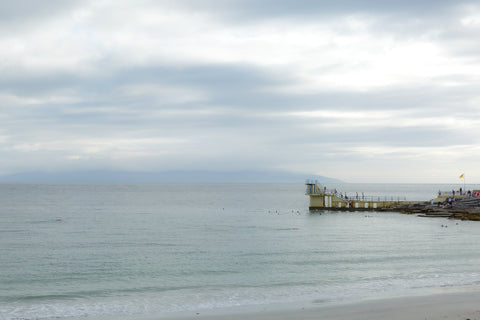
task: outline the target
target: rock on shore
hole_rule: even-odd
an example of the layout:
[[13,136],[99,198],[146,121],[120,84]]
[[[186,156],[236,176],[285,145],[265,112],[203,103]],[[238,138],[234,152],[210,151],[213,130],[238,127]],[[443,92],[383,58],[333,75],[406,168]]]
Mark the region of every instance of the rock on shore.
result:
[[453,206],[445,206],[440,203],[435,203],[431,206],[430,202],[411,204],[397,206],[395,210],[399,211],[406,214],[417,214],[421,217],[442,217],[452,219],[480,221],[480,199],[476,198],[466,198],[457,200]]

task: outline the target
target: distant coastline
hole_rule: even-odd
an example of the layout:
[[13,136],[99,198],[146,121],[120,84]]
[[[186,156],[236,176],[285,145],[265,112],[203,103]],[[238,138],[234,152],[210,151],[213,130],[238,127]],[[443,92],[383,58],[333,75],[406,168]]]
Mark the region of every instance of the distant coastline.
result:
[[302,183],[307,178],[313,178],[323,183],[342,183],[342,181],[337,179],[328,177],[308,174],[294,173],[286,171],[222,171],[175,171],[143,172],[97,170],[93,171],[39,172],[24,172],[0,176],[0,182],[21,183]]

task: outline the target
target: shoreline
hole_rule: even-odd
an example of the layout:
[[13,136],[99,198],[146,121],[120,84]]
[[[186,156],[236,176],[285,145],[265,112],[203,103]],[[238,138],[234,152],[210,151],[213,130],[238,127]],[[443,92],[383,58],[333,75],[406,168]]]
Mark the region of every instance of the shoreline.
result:
[[383,297],[382,296],[368,297],[362,300],[352,301],[337,301],[320,304],[313,302],[297,302],[278,305],[262,305],[235,307],[223,309],[211,310],[186,311],[181,313],[165,314],[155,317],[151,316],[141,320],[164,320],[168,319],[177,320],[290,320],[342,320],[346,319],[367,320],[402,320],[406,319],[431,320],[440,319],[469,320],[480,319],[480,285],[472,285],[472,286],[437,288],[415,291],[409,295],[403,295]]

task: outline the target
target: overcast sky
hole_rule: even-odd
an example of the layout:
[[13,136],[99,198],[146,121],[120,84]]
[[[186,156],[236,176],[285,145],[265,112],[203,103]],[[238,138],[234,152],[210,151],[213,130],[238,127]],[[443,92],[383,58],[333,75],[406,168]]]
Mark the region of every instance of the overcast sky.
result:
[[458,176],[464,172],[468,183],[480,183],[480,1],[380,0],[361,1],[357,0],[211,0],[53,1],[0,0],[0,174],[33,171],[116,170],[141,171],[192,170],[280,170],[329,176],[351,182],[441,182],[462,183]]

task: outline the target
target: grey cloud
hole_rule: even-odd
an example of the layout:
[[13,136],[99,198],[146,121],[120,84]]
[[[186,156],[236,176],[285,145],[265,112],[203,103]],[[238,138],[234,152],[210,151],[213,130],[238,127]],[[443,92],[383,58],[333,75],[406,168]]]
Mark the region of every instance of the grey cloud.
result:
[[367,13],[389,13],[417,15],[426,15],[441,12],[461,4],[463,2],[447,0],[442,0],[433,2],[427,1],[405,0],[407,1],[385,0],[341,0],[337,1],[317,0],[266,0],[262,1],[248,0],[214,0],[202,1],[183,0],[175,2],[177,5],[196,10],[215,12],[220,12],[225,15],[232,17],[240,17],[248,20],[254,18],[269,18],[283,16],[320,16],[340,14]]
[[[443,39],[452,38],[452,50],[457,47],[459,37],[464,38],[466,33],[459,25],[460,18],[468,12],[466,8],[471,5],[472,1],[454,1],[450,0],[426,1],[408,0],[404,1],[388,0],[342,0],[338,1],[316,0],[267,0],[263,1],[247,0],[211,0],[207,1],[181,0],[169,5],[176,6],[181,10],[192,12],[198,11],[207,13],[218,18],[224,24],[252,24],[271,19],[291,19],[299,23],[308,22],[319,24],[330,24],[337,32],[348,34],[352,32],[351,26],[346,26],[343,18],[357,16],[368,22],[370,31],[380,35],[410,39],[415,36],[426,37],[432,39]],[[472,37],[467,36],[461,47],[467,46]],[[473,37],[476,38],[476,31]]]
[[51,0],[47,1],[25,0],[16,0],[14,1],[0,1],[0,26],[2,26],[0,33],[10,33],[14,30],[19,28],[23,29],[32,27],[32,25],[38,27],[38,23],[47,20],[65,13],[86,3],[85,1],[75,0]]
[[[29,69],[27,60],[35,57],[26,52],[15,65],[2,65],[0,76],[0,95],[19,98],[2,101],[0,112],[2,122],[0,145],[2,170],[13,172],[21,170],[88,168],[211,169],[295,167],[299,170],[321,169],[323,164],[347,163],[367,156],[353,150],[358,147],[417,147],[421,149],[455,145],[466,130],[423,124],[422,120],[437,114],[467,117],[470,111],[476,117],[480,116],[474,104],[478,92],[476,79],[458,73],[438,78],[427,79],[421,84],[376,88],[366,91],[318,89],[309,93],[293,93],[280,89],[302,86],[302,82],[296,75],[296,65],[285,68],[239,63],[209,64],[193,61],[172,65],[155,57],[156,64],[148,62],[139,68],[136,57],[123,57],[123,52],[104,51],[99,45],[101,60],[85,61],[88,72],[53,71],[60,68]],[[144,11],[152,9],[154,5],[175,7],[187,14],[203,11],[212,15],[214,28],[229,28],[230,24],[253,25],[266,19],[288,18],[293,21],[326,24],[334,22],[333,29],[340,35],[352,31],[343,27],[340,17],[361,14],[371,23],[369,33],[382,32],[393,37],[411,37],[426,36],[427,40],[441,40],[453,45],[459,39],[468,44],[468,39],[476,39],[476,33],[462,34],[461,29],[452,29],[459,14],[458,2],[446,1],[322,1],[247,0],[243,1],[145,1],[125,4],[120,13],[129,12],[128,6],[139,6],[130,18],[141,19]],[[16,1],[0,3],[1,34],[21,38],[22,34],[12,33],[12,29],[42,28],[43,24],[59,18],[63,23],[78,7],[93,11],[93,20],[102,18],[105,12],[117,10],[104,3],[99,12],[80,1]],[[363,127],[341,119],[294,117],[287,114],[298,111],[383,112],[394,111],[397,120],[419,119],[418,126],[390,127],[380,121]],[[462,138],[462,143],[475,145],[474,134]],[[343,66],[334,65],[318,71],[331,73]],[[137,94],[128,94],[129,90],[143,86],[148,89]],[[188,99],[171,99],[191,92],[199,94]],[[164,95],[157,93],[163,88],[180,88]],[[88,20],[92,32],[101,25]],[[460,86],[443,86],[450,81],[463,84]],[[458,50],[476,50],[463,44]],[[119,67],[113,60],[127,62]],[[132,25],[132,32],[143,30]],[[429,34],[437,28],[439,33]]]
[[[227,108],[234,108],[248,112],[263,111],[272,112],[293,111],[328,110],[422,110],[427,114],[432,111],[441,112],[451,112],[451,107],[461,101],[465,104],[469,97],[477,98],[477,88],[475,84],[469,85],[445,87],[442,82],[449,81],[464,81],[471,83],[472,79],[461,75],[453,75],[447,78],[433,79],[429,84],[398,87],[388,87],[365,92],[324,90],[320,88],[313,94],[300,93],[298,94],[271,90],[278,86],[285,87],[296,85],[296,80],[285,69],[284,73],[279,69],[272,73],[259,67],[234,65],[204,66],[177,68],[161,67],[157,68],[124,70],[111,76],[107,83],[113,84],[117,81],[127,86],[131,83],[153,83],[174,85],[197,89],[207,93],[208,100],[202,103],[206,105]],[[182,108],[188,108],[189,104],[183,104]],[[198,103],[189,105],[194,109]]]
[[[180,117],[185,121],[203,118],[206,124],[211,125],[216,122],[243,123],[254,123],[258,121],[274,121],[256,116],[260,114],[273,114],[297,111],[341,110],[348,111],[362,110],[369,111],[404,110],[415,110],[416,116],[427,116],[433,112],[448,114],[461,101],[463,108],[454,112],[471,112],[476,106],[468,106],[468,100],[477,98],[477,89],[475,85],[455,87],[433,86],[391,88],[366,92],[339,91],[319,91],[313,94],[295,94],[268,90],[279,85],[283,87],[295,84],[295,80],[288,75],[283,78],[282,73],[278,71],[274,74],[257,67],[232,65],[213,66],[201,65],[194,67],[175,68],[164,66],[116,70],[111,73],[85,77],[72,74],[33,76],[26,74],[15,79],[0,78],[1,91],[23,97],[46,97],[58,95],[67,95],[77,102],[49,102],[45,105],[24,109],[15,109],[14,113],[28,113],[37,119],[58,117],[63,121],[96,122],[126,122],[135,120],[148,122],[158,120],[151,112],[157,110],[173,110],[183,114],[179,116],[166,115],[162,116],[164,120],[170,120],[174,117]],[[123,95],[122,91],[130,86],[141,84],[161,87],[165,85],[195,90],[205,93],[205,98],[199,101],[183,102],[164,101],[160,98],[146,94],[132,97]],[[189,115],[189,111],[203,109],[219,110],[219,114],[213,113],[206,115]],[[237,116],[229,119],[228,111]],[[463,79],[460,74],[452,79]],[[146,119],[145,114],[151,115]]]
[[[5,77],[0,78],[0,83],[3,92],[7,92],[16,95],[29,97],[36,96],[46,96],[67,91],[71,95],[83,100],[87,105],[97,102],[109,104],[124,103],[128,105],[132,103],[139,108],[143,103],[151,106],[168,107],[163,101],[148,100],[148,95],[136,97],[134,101],[125,101],[126,97],[122,95],[120,88],[132,85],[156,85],[160,88],[164,85],[174,86],[197,89],[208,94],[210,98],[210,104],[221,106],[242,105],[247,106],[249,102],[261,101],[267,99],[268,94],[262,93],[263,88],[288,83],[288,79],[281,80],[275,75],[270,75],[260,69],[247,66],[230,65],[218,66],[212,65],[210,66],[203,66],[179,68],[163,67],[133,68],[114,71],[108,74],[101,74],[85,77],[74,74],[32,75],[26,73],[13,79]],[[181,107],[188,108],[186,103]]]
[[[328,121],[316,120],[312,120],[317,123],[314,130],[305,123],[302,127],[298,122],[292,128],[284,127],[291,130],[288,139],[282,139],[281,143],[293,145],[297,143],[308,145],[308,144],[321,146],[327,144],[331,144],[328,149],[333,146],[341,146],[342,149],[365,146],[411,147],[421,147],[426,148],[458,145],[458,136],[461,135],[461,127],[458,131],[449,129],[447,130],[441,126],[429,126],[426,121],[424,126],[394,127],[385,126],[380,119],[377,124],[372,124],[367,127],[360,127],[356,126],[350,127],[346,126],[333,128],[328,126]],[[473,143],[475,138],[466,136],[461,142],[466,144]],[[325,149],[320,146],[319,149]]]

